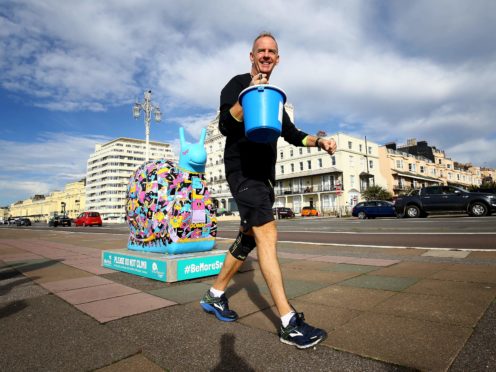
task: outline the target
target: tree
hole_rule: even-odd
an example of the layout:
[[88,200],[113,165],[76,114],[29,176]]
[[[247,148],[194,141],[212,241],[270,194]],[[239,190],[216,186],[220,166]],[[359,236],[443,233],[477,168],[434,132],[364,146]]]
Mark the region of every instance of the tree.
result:
[[365,190],[361,193],[362,197],[366,200],[391,200],[393,196],[389,191],[377,185],[373,185],[375,186],[370,186]]

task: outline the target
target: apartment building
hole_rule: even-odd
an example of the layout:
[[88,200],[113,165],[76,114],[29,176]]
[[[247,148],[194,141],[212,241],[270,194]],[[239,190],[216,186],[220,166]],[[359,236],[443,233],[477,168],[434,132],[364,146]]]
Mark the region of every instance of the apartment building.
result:
[[358,137],[339,132],[325,138],[332,138],[336,141],[337,147],[336,153],[331,155],[317,147],[296,147],[289,144],[280,137],[278,144],[278,158],[276,166],[276,183],[275,188],[276,200],[275,205],[289,207],[298,212],[305,206],[311,206],[317,209],[321,214],[334,214],[340,211],[347,210],[358,203],[361,199],[361,192],[373,185],[385,186],[385,180],[380,172],[378,144]]
[[10,206],[10,216],[15,217],[27,217],[35,221],[48,221],[50,217],[56,214],[66,214],[71,218],[75,218],[85,207],[85,179],[79,181],[66,184],[63,190],[59,191],[55,191],[47,195],[36,195],[32,198],[14,203]]
[[380,148],[381,160],[381,171],[386,180],[389,191],[393,192],[394,197],[413,188],[418,188],[438,184],[460,186],[466,188],[470,187],[471,185],[480,186],[482,182],[482,175],[480,167],[459,163],[446,156],[445,152],[433,146],[428,146],[427,141],[422,141],[418,142],[414,139],[409,139],[406,145],[397,146],[394,142],[385,145]]
[[[298,213],[303,206],[313,206],[322,214],[333,214],[346,208],[350,208],[360,200],[360,193],[370,185],[376,184],[385,186],[385,180],[380,172],[379,161],[379,145],[364,138],[360,138],[341,133],[337,133],[331,136],[337,142],[337,152],[332,156],[318,148],[295,147],[287,143],[283,138],[279,138],[276,171],[276,184],[274,188],[276,196],[275,206],[289,207]],[[223,153],[226,138],[218,131],[218,117],[208,125],[207,136],[205,143],[207,154],[206,175],[211,193],[219,201],[219,207],[229,210],[238,210],[225,179]],[[293,106],[286,104],[285,108],[292,119],[294,111]]]
[[[86,210],[98,211],[105,222],[125,222],[126,192],[130,177],[137,168],[145,162],[145,154],[146,144],[144,140],[125,138],[118,138],[107,143],[95,145],[95,152],[91,154],[87,162],[86,187]],[[176,161],[176,157],[169,143],[150,142],[150,160],[165,159]]]
[[434,161],[423,156],[410,154],[403,151],[397,150],[395,144],[389,144],[379,147],[381,173],[386,181],[386,188],[395,196],[406,193],[412,189],[433,185],[444,184],[440,177],[440,170]]

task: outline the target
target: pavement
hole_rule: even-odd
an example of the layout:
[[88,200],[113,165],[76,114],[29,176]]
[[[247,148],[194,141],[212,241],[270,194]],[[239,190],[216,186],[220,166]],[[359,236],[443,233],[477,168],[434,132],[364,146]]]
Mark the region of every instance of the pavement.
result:
[[[280,343],[277,336],[279,320],[254,254],[236,275],[226,294],[241,318],[235,323],[225,323],[202,311],[198,301],[213,282],[213,277],[174,283],[165,283],[107,269],[101,266],[101,250],[126,247],[127,237],[123,235],[52,231],[0,228],[0,371],[163,371],[395,371],[412,370],[435,371],[495,371],[496,365],[496,252],[474,252],[447,250],[358,248],[282,243],[278,250],[288,296],[295,309],[302,311],[310,324],[326,329],[329,335],[323,343],[310,350],[302,350]],[[231,240],[217,240],[217,248],[226,250]]]

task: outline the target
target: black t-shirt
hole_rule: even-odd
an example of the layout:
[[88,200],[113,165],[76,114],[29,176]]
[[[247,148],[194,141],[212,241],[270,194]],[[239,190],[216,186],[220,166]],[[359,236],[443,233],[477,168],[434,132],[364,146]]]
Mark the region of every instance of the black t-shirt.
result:
[[[250,74],[246,73],[232,78],[222,90],[220,100],[219,129],[222,134],[226,137],[226,143],[224,151],[225,171],[227,180],[231,184],[234,179],[246,178],[275,183],[275,166],[277,158],[277,140],[270,143],[258,143],[250,141],[245,137],[244,127],[244,123],[236,121],[232,116],[229,110],[238,101],[238,97],[242,90],[248,87],[251,80]],[[281,136],[289,143],[296,146],[303,146],[302,140],[308,135],[295,127],[285,109],[283,115]]]

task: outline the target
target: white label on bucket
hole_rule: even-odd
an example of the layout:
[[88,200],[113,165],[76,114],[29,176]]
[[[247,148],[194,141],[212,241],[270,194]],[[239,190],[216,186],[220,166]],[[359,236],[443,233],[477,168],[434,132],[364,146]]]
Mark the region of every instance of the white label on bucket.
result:
[[278,119],[282,126],[283,109],[283,104],[280,100],[279,105],[279,112]]

